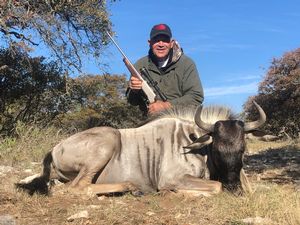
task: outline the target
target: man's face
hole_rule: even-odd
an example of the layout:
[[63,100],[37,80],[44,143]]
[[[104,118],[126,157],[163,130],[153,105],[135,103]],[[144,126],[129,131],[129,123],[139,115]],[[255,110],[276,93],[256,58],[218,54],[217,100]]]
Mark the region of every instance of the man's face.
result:
[[159,61],[164,60],[167,58],[170,51],[173,46],[173,42],[168,36],[164,35],[158,35],[148,41],[151,49],[154,54],[158,59]]

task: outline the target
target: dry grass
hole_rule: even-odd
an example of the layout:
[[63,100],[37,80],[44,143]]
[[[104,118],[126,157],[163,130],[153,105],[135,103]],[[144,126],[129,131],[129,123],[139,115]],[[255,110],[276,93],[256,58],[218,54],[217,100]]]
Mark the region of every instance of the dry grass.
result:
[[[99,198],[95,197],[91,198],[67,193],[65,185],[55,186],[50,197],[34,196],[30,197],[23,193],[15,191],[13,184],[29,174],[23,171],[29,168],[36,172],[40,171],[40,166],[29,163],[35,161],[40,162],[44,154],[64,136],[57,135],[57,131],[53,129],[42,131],[31,128],[31,132],[24,128],[21,140],[11,139],[2,140],[0,147],[0,165],[13,166],[14,170],[4,173],[0,173],[0,223],[4,215],[11,215],[17,224],[60,224],[80,224],[84,225],[105,224],[223,224],[240,225],[245,224],[241,219],[261,217],[269,220],[264,224],[300,224],[299,174],[300,143],[276,142],[272,143],[262,142],[248,142],[249,154],[245,157],[246,171],[254,188],[254,193],[238,197],[225,193],[212,197],[191,197],[170,193],[165,195],[153,194],[140,197],[135,197],[129,194],[119,196]],[[88,218],[75,219],[74,221],[67,221],[68,217],[83,210],[87,210],[89,214]]]
[[56,129],[52,127],[42,130],[38,128],[34,127],[29,127],[22,124],[17,125],[17,131],[19,138],[6,138],[2,140],[0,139],[1,142],[0,147],[0,165],[20,166],[21,165],[27,164],[27,166],[32,162],[40,162],[43,157],[44,157],[45,153],[52,149],[58,142],[66,136]]

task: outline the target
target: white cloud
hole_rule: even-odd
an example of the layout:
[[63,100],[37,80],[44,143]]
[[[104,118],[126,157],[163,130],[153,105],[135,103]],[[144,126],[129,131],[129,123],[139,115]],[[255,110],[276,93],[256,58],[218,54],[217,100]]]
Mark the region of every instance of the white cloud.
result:
[[256,80],[256,81],[261,79],[262,78],[261,75],[249,74],[250,75],[245,74],[242,76],[239,74],[227,74],[223,77],[231,77],[227,79],[226,78],[225,82],[229,82],[244,81]]
[[208,88],[204,89],[205,95],[207,97],[211,97],[224,95],[241,94],[249,94],[257,92],[257,86],[258,86],[257,82],[251,82],[253,83],[243,85],[233,86],[228,86],[218,87]]

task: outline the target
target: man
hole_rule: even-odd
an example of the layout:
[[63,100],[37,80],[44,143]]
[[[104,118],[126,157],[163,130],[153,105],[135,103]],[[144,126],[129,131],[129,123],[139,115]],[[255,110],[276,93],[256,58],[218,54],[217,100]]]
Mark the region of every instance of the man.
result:
[[170,108],[174,105],[200,105],[203,101],[203,91],[195,63],[190,58],[183,54],[183,51],[180,47],[177,41],[173,40],[171,30],[167,24],[160,24],[153,26],[153,27],[150,33],[149,47],[150,47],[148,55],[138,60],[134,66],[139,72],[142,67],[147,69],[149,74],[167,98],[167,101],[163,101],[159,99],[147,106],[144,100],[144,96],[142,90],[142,81],[132,75],[129,82],[129,88],[127,92],[127,98],[129,103],[133,105],[139,105],[141,110],[151,115],[155,114],[163,110]]

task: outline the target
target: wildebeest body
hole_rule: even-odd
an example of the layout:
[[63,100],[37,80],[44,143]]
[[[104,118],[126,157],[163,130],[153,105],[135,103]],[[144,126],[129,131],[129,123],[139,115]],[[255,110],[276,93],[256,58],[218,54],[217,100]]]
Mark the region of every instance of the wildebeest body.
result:
[[[133,183],[140,189],[145,192],[161,190],[167,187],[174,186],[180,177],[187,174],[197,177],[204,178],[205,170],[205,160],[204,156],[193,154],[184,154],[183,147],[191,143],[189,133],[197,131],[199,136],[201,131],[195,124],[190,122],[184,122],[178,119],[165,119],[163,120],[155,121],[151,123],[135,129],[124,129],[120,130],[122,147],[120,152],[116,152],[97,180],[97,183],[108,183],[129,181]],[[180,140],[176,139],[174,134],[177,134]],[[166,130],[171,132],[166,134]]]
[[[82,171],[89,171],[90,178],[102,170],[96,181],[98,183],[107,184],[125,182],[131,182],[140,190],[144,192],[150,192],[160,190],[166,188],[178,186],[179,177],[187,174],[204,179],[205,171],[205,156],[194,154],[184,154],[183,147],[191,143],[189,136],[190,133],[196,133],[199,137],[202,131],[192,122],[171,118],[165,118],[165,119],[154,121],[141,127],[132,129],[117,129],[106,127],[100,127],[94,128],[78,133],[63,141],[54,148],[52,153],[54,158],[53,163],[59,175],[66,180],[73,180]],[[176,140],[175,135],[179,136],[181,140]],[[78,179],[72,183],[77,183]],[[166,130],[171,132],[165,133]]]
[[[204,109],[198,108],[194,116],[194,120],[190,117],[170,116],[160,117],[138,128],[124,129],[116,129],[109,127],[97,127],[73,135],[55,146],[51,153],[53,161],[52,166],[61,179],[72,181],[70,187],[78,190],[101,194],[117,192],[134,191],[150,192],[164,190],[190,191],[200,194],[208,195],[220,192],[222,186],[220,181],[234,191],[240,184],[240,173],[242,169],[242,157],[245,150],[245,133],[257,128],[265,122],[265,115],[262,109],[255,103],[260,115],[260,119],[254,122],[246,123],[233,119],[228,109],[220,107]],[[36,189],[39,181],[43,181],[43,185],[49,178],[49,170],[50,160],[44,160],[44,167],[43,174],[28,184],[16,184],[19,188],[33,190],[30,184],[34,183]]]

